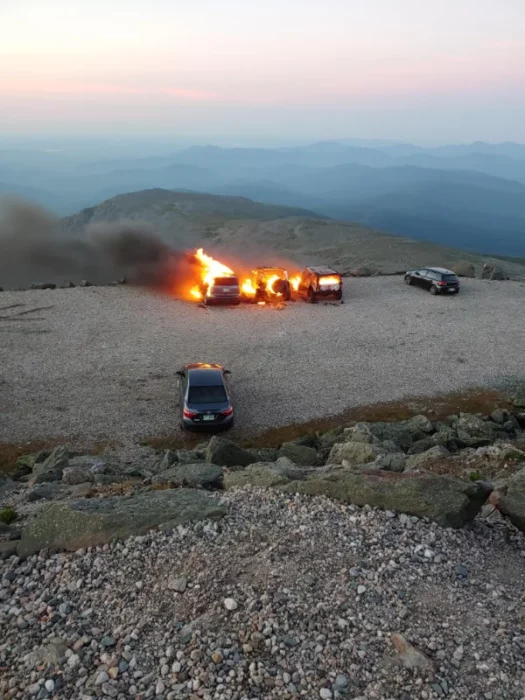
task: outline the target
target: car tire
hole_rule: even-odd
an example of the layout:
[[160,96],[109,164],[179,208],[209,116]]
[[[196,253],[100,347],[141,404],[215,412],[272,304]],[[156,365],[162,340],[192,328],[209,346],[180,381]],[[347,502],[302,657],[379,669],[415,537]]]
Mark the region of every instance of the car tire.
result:
[[308,302],[312,304],[316,303],[317,301],[316,293],[314,291],[311,287],[309,287],[308,292]]
[[431,295],[436,295],[438,294],[438,290],[436,286],[434,285],[432,285],[429,290]]
[[460,290],[458,289],[456,290],[455,291],[454,293],[456,294],[459,294]]
[[339,301],[342,299],[342,290],[340,290],[340,291],[336,293],[335,298],[338,302]]
[[411,276],[407,275],[404,279],[406,285],[411,286],[412,284],[412,280]]
[[287,282],[285,288],[285,290],[283,294],[283,300],[288,302],[289,301],[291,300],[291,288],[289,282]]

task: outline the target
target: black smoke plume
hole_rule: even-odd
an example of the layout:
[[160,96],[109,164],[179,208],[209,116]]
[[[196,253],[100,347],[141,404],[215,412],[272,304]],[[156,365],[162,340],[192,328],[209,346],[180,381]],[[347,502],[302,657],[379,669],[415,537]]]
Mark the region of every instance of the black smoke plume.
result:
[[144,285],[176,292],[178,286],[197,279],[198,269],[193,255],[176,250],[155,233],[148,225],[134,222],[102,223],[89,226],[80,236],[63,231],[55,218],[41,207],[19,200],[0,201],[0,286],[4,288],[25,288],[34,283],[49,282],[57,284],[71,281],[76,284],[85,279],[96,284],[106,284],[122,278],[133,284]]

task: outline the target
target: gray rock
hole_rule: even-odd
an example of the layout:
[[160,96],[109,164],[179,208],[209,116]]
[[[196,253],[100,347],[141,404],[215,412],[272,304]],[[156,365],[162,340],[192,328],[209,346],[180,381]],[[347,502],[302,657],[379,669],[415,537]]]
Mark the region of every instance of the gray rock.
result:
[[68,648],[64,642],[59,638],[52,638],[49,643],[44,644],[34,651],[30,653],[27,658],[27,662],[30,667],[35,667],[41,665],[46,665],[59,666],[65,658]]
[[433,424],[426,416],[422,415],[417,415],[407,420],[402,422],[404,426],[409,432],[414,433],[423,432],[421,433],[431,434],[434,430]]
[[381,455],[385,452],[379,447],[375,445],[361,442],[345,442],[343,443],[336,443],[331,450],[328,459],[328,463],[333,464],[340,464],[344,461],[349,464],[359,465],[373,462]]
[[383,470],[395,472],[403,472],[405,468],[407,459],[404,453],[389,453],[378,457],[373,464]]
[[176,454],[178,462],[191,464],[200,462],[205,460],[207,444],[204,449],[200,449],[196,448],[192,450],[181,449],[177,450]]
[[[178,461],[178,457],[177,453],[173,451],[168,449],[169,450],[165,450],[164,454],[157,467],[158,471],[161,472],[168,470],[174,463]],[[198,459],[193,461],[199,461]]]
[[228,488],[247,485],[274,487],[286,493],[293,494],[297,493],[312,496],[323,495],[336,500],[361,506],[365,505],[433,520],[444,527],[460,527],[474,518],[490,494],[490,486],[482,482],[469,482],[428,473],[395,473],[383,471],[342,469],[337,465],[328,465],[324,468],[307,471],[300,480],[293,480],[271,468],[251,466],[240,472],[233,472],[225,476],[225,484]]
[[391,640],[397,653],[399,661],[407,668],[412,669],[421,669],[431,671],[434,669],[434,664],[427,656],[417,649],[411,644],[400,634],[393,634]]
[[464,413],[460,413],[459,417],[455,423],[455,427],[457,431],[463,431],[471,437],[478,438],[492,438],[494,431],[494,427],[492,423],[488,421],[484,421],[475,415]]
[[206,489],[218,489],[222,488],[223,474],[223,468],[216,465],[205,462],[191,464],[177,463],[169,469],[153,476],[151,480],[153,484],[168,484],[173,487],[188,487],[193,488],[200,487]]
[[34,290],[52,290],[56,288],[56,284],[47,282],[43,283],[34,283],[30,285],[29,289]]
[[414,455],[423,453],[435,446],[434,436],[428,437],[418,440],[409,448],[408,453],[410,455]]
[[99,498],[85,499],[67,503],[49,504],[40,509],[34,518],[24,526],[18,552],[22,556],[27,556],[45,548],[55,548],[73,550],[107,543],[113,540],[143,533],[149,529],[160,525],[171,527],[190,521],[222,517],[225,513],[225,508],[219,505],[217,501],[203,491],[184,489],[173,490],[151,491],[139,493],[127,498]]
[[429,449],[422,453],[410,456],[406,459],[406,470],[409,471],[417,469],[423,466],[428,462],[436,459],[449,457],[451,454],[445,447],[438,445]]
[[345,440],[353,442],[358,442],[370,444],[378,444],[380,440],[371,432],[370,424],[366,423],[358,423],[354,426],[344,430]]
[[250,452],[239,447],[230,440],[215,436],[211,439],[206,452],[206,461],[220,466],[233,467],[244,467],[253,463],[253,457]]
[[506,493],[500,495],[499,506],[499,510],[508,517],[515,527],[525,532],[525,467],[508,479],[507,484]]
[[450,269],[454,272],[460,277],[475,278],[476,274],[475,268],[473,264],[465,261],[461,261],[451,266]]
[[496,423],[502,425],[508,420],[509,414],[508,410],[502,409],[497,409],[489,415],[491,420]]
[[168,582],[168,588],[173,591],[180,593],[184,593],[188,585],[188,579],[184,577],[177,578],[170,578]]
[[62,483],[69,485],[76,485],[94,481],[94,475],[91,469],[79,467],[67,467],[63,469],[62,478]]
[[59,446],[53,450],[49,456],[41,463],[35,463],[29,485],[31,486],[37,483],[47,482],[60,481],[62,477],[63,471],[69,464],[69,455],[68,448],[64,446]]
[[520,396],[513,399],[513,405],[519,408],[525,408],[525,396]]
[[368,277],[373,274],[372,270],[368,267],[364,266],[359,266],[351,269],[347,274],[351,277]]
[[300,481],[306,479],[308,473],[318,471],[299,467],[288,459],[281,456],[275,463],[257,463],[250,465],[245,470],[228,472],[224,476],[224,484],[227,489],[250,484],[251,485],[266,487],[276,486],[294,481]]
[[292,442],[288,442],[283,444],[279,450],[278,455],[280,457],[285,457],[289,459],[295,464],[300,465],[312,466],[317,464],[318,457],[317,452],[314,448],[302,445],[299,445]]

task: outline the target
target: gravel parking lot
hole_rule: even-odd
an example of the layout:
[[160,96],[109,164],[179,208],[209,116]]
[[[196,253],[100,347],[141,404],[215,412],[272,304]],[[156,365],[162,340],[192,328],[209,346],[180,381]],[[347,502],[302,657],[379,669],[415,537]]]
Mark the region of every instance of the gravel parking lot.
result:
[[401,399],[408,396],[430,396],[473,387],[492,386],[525,376],[525,284],[517,282],[465,281],[460,295],[443,298],[404,285],[400,277],[346,280],[344,305],[292,303],[283,308],[251,306],[205,309],[131,287],[100,287],[0,293],[0,441],[15,442],[42,438],[113,439],[123,442],[167,433],[178,428],[175,371],[187,361],[217,361],[231,369],[238,427],[262,429],[338,413],[348,407]]

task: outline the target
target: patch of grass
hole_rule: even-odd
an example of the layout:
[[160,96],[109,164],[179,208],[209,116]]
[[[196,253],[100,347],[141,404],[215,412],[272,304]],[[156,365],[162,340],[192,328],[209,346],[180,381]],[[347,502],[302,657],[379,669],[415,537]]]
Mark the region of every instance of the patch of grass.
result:
[[1,522],[7,525],[11,524],[17,518],[17,514],[15,510],[11,508],[7,507],[0,510],[0,522]]
[[468,474],[469,480],[475,482],[483,480],[483,476],[480,472],[476,470],[477,471],[473,471]]

